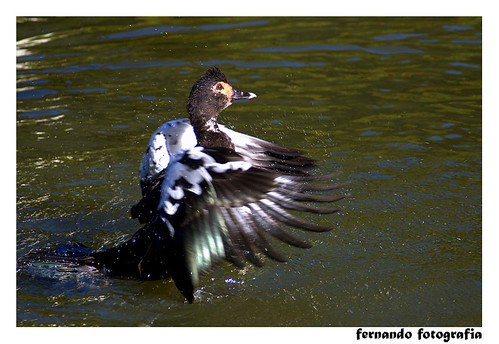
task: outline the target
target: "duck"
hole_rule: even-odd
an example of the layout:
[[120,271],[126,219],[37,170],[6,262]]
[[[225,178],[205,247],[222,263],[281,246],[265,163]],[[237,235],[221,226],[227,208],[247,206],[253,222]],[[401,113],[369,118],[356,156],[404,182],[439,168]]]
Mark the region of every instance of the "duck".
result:
[[256,99],[256,93],[235,90],[219,67],[210,67],[195,83],[189,95],[186,108],[189,117],[165,122],[152,134],[142,159],[139,170],[141,198],[131,209],[131,217],[137,219],[143,226],[128,240],[114,247],[78,254],[73,252],[65,257],[77,265],[88,265],[104,271],[109,275],[130,276],[145,280],[170,278],[188,303],[192,303],[201,278],[225,260],[241,270],[249,263],[262,268],[264,257],[283,263],[287,259],[271,245],[271,240],[277,240],[303,249],[312,247],[309,243],[288,232],[284,226],[315,232],[331,231],[331,227],[306,221],[293,213],[334,214],[342,209],[331,204],[345,198],[348,194],[329,194],[329,191],[342,188],[348,182],[331,182],[338,173],[319,175],[309,173],[316,162],[302,151],[272,143],[265,140],[238,132],[218,123],[220,113],[234,103]]

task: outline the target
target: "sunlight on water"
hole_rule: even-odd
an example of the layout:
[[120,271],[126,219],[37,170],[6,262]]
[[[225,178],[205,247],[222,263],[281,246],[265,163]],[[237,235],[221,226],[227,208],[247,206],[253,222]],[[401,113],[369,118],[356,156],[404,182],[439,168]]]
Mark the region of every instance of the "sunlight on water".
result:
[[481,18],[153,18],[17,18],[17,258],[32,250],[77,242],[96,248],[113,246],[129,238],[140,227],[129,215],[130,206],[139,199],[138,168],[151,133],[164,121],[186,117],[185,103],[193,82],[211,65],[219,65],[236,88],[257,93],[257,99],[229,107],[218,120],[230,128],[286,146],[304,150],[318,162],[314,170],[321,173],[343,172],[336,180],[352,182],[345,190],[352,195],[342,202],[343,211],[333,216],[306,215],[307,220],[337,228],[330,233],[294,233],[315,246],[307,251],[275,242],[277,250],[289,259],[284,265],[266,259],[264,268],[249,266],[241,272],[226,263],[202,278],[193,306],[185,304],[171,280],[143,281],[108,277],[101,273],[60,266],[27,266],[17,270],[17,325],[22,326],[58,325],[121,326],[478,326],[482,324],[481,223],[481,100]]

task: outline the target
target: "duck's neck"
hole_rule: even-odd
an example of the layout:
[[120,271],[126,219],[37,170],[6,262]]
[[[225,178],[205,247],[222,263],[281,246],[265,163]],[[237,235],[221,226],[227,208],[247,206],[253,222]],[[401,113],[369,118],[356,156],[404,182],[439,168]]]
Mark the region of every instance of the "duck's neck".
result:
[[207,120],[199,120],[200,116],[192,116],[191,114],[190,119],[191,125],[193,126],[194,130],[199,146],[208,147],[220,147],[225,148],[234,149],[234,146],[230,138],[223,132],[219,128],[217,122],[217,117],[211,117]]

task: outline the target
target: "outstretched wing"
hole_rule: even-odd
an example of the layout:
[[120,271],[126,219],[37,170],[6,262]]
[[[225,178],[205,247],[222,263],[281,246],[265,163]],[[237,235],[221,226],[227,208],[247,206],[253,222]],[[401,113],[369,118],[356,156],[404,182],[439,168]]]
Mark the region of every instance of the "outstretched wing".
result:
[[165,173],[157,215],[153,221],[152,227],[163,228],[163,232],[169,233],[170,240],[167,248],[171,253],[168,258],[168,270],[179,289],[190,302],[194,288],[199,282],[200,276],[224,258],[242,268],[247,260],[260,267],[259,252],[278,261],[286,260],[270,245],[267,239],[271,236],[292,245],[307,248],[309,244],[293,236],[281,228],[283,224],[311,231],[326,231],[330,228],[306,222],[290,214],[288,210],[327,214],[337,212],[339,208],[329,208],[310,206],[308,202],[333,202],[345,197],[344,195],[332,196],[313,195],[308,191],[337,189],[345,184],[313,185],[319,178],[306,175],[289,175],[253,165],[232,150],[217,148],[195,147],[181,152],[174,156]]
[[[143,198],[131,208],[131,216],[138,219],[140,223],[148,223],[156,213],[160,196],[161,187],[165,171],[173,156],[183,149],[189,149],[195,147],[197,143],[192,127],[188,119],[182,119],[165,123],[152,136],[142,162],[140,170],[140,180]],[[281,146],[249,135],[243,134],[219,125],[221,131],[225,132],[231,139],[235,146],[235,150],[239,155],[239,159],[250,162],[252,166],[270,170],[279,173],[287,175],[306,175],[306,170],[314,165],[313,159],[304,156],[304,152],[294,149]]]

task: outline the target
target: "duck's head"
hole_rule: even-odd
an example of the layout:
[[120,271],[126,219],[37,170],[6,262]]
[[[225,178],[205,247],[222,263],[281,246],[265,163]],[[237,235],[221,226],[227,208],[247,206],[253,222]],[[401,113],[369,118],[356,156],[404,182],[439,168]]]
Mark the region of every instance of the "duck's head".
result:
[[198,120],[216,118],[220,112],[232,104],[234,101],[255,98],[256,96],[254,93],[237,91],[229,84],[225,75],[218,67],[211,67],[194,85],[190,93],[187,105],[187,109],[192,121],[194,116]]

